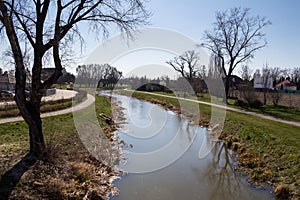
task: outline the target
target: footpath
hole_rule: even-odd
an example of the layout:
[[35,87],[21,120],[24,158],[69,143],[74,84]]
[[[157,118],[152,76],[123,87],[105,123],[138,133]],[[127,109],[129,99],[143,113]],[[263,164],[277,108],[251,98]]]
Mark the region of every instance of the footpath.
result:
[[300,127],[300,122],[290,121],[281,119],[266,115],[258,113],[247,111],[235,108],[225,106],[216,104],[213,103],[196,100],[184,98],[171,96],[167,95],[160,94],[148,92],[146,92],[138,91],[141,93],[152,94],[150,95],[160,96],[164,97],[178,99],[193,102],[197,103],[211,106],[219,108],[224,109],[231,111],[245,114],[250,115],[257,117],[266,119],[274,121],[283,123],[285,124],[292,125]]
[[[89,94],[87,94],[87,99],[83,102],[73,107],[57,111],[46,113],[41,114],[41,117],[44,118],[54,116],[61,115],[74,112],[74,111],[78,111],[83,109],[86,108],[94,103],[95,99],[95,97]],[[73,98],[76,94],[77,93],[76,91],[68,90],[56,90],[56,94],[45,97],[43,97],[42,101],[50,101],[62,99],[66,99]],[[21,117],[6,118],[0,119],[0,124],[2,124],[14,122],[23,121],[24,119],[20,116]],[[16,102],[5,102],[11,104]]]

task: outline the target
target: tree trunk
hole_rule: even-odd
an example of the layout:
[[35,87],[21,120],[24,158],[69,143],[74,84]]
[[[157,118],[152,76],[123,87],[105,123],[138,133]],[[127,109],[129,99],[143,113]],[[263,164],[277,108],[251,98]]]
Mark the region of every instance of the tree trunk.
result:
[[[36,156],[41,157],[44,152],[45,146],[42,130],[42,127],[40,115],[40,101],[41,99],[39,95],[35,95],[33,98],[31,94],[30,103],[26,98],[25,92],[26,80],[26,71],[24,65],[23,57],[19,41],[14,26],[12,16],[8,14],[7,8],[3,1],[0,1],[0,10],[3,17],[2,22],[5,28],[13,54],[16,68],[15,76],[16,80],[15,91],[15,100],[18,107],[22,116],[28,125],[29,126],[30,144],[30,152]],[[40,56],[40,61],[42,58]]]
[[267,101],[267,92],[265,87],[263,90],[263,97],[264,95],[263,101],[263,105],[266,105]]
[[45,145],[42,128],[42,123],[40,115],[40,112],[35,109],[33,109],[30,111],[29,124],[28,122],[29,127],[30,143],[30,151],[31,153],[39,158],[43,158],[41,157],[46,153],[45,150]]
[[230,79],[231,75],[229,75],[225,77],[225,90],[226,100],[224,102],[228,103],[227,98],[228,100],[229,95],[230,81]]
[[16,101],[19,106],[19,109],[21,114],[28,125],[29,129],[30,147],[30,153],[37,157],[38,158],[43,158],[46,152],[45,151],[45,145],[42,128],[42,121],[40,115],[40,102],[41,102],[40,98],[20,103],[20,99],[16,98]]

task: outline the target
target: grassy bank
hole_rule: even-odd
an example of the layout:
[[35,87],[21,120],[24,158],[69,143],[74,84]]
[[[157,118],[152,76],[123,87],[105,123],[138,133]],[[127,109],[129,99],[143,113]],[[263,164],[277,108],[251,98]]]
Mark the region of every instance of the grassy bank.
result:
[[[233,99],[228,99],[229,103],[228,107],[231,107],[240,109],[253,112],[259,113],[281,119],[293,121],[300,122],[300,109],[296,108],[291,108],[282,106],[266,105],[265,105],[258,109],[248,107],[248,108],[243,107],[234,105],[235,100]],[[184,94],[184,92],[179,91],[175,91],[176,96],[190,99],[202,101],[207,102],[211,102],[211,98],[209,94],[207,93],[202,94],[196,97],[195,95],[190,95],[188,96]],[[157,92],[154,93],[172,96],[175,96],[173,93]]]
[[[288,190],[292,199],[300,199],[300,186],[300,171],[299,167],[300,159],[300,142],[299,127],[287,125],[281,123],[255,117],[244,114],[227,111],[225,124],[222,132],[220,138],[225,141],[228,147],[238,152],[239,169],[244,172],[250,175],[249,181],[258,186],[263,183],[267,183],[278,189]],[[179,102],[175,99],[137,92],[133,92],[132,96],[141,99],[147,100],[156,103],[162,104],[167,108],[178,107],[172,110],[178,110]],[[209,121],[211,107],[206,105],[199,104],[202,119],[199,120],[200,125],[204,125],[200,123]],[[124,94],[129,92],[123,91],[122,93]],[[188,102],[189,104],[193,104],[192,102]]]
[[[249,108],[245,109],[248,111],[255,112],[281,119],[293,121],[300,122],[300,109],[296,108],[290,108],[281,106],[265,105],[259,109]],[[242,107],[238,107],[236,108],[240,108]],[[241,108],[244,109],[246,108]]]
[[[101,198],[106,199],[109,192],[113,194],[117,192],[116,188],[111,184],[111,179],[119,173],[113,169],[102,164],[87,152],[77,134],[72,114],[60,115],[62,116],[51,117],[43,119],[43,125],[45,137],[47,144],[47,156],[50,156],[44,161],[37,161],[26,171],[13,189],[10,196],[11,199],[82,199],[86,197],[93,199]],[[0,176],[1,174],[0,189],[1,193],[8,189],[9,184],[13,184],[13,180],[7,180],[9,170],[19,162],[25,156],[29,149],[29,140],[26,122],[18,122],[14,123],[4,124],[0,125]],[[97,113],[105,113],[107,116],[111,115],[110,103],[106,98],[97,96],[95,107]],[[112,130],[111,126],[108,126],[103,119],[99,118],[99,121],[107,134]],[[6,181],[12,181],[11,183]]]

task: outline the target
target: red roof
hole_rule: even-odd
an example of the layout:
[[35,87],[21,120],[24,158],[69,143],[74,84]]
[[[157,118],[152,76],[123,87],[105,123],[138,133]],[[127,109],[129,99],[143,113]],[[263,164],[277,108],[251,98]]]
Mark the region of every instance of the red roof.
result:
[[277,87],[275,88],[280,88],[281,86],[288,87],[297,86],[292,82],[289,81],[289,80],[285,80],[283,81],[275,86]]

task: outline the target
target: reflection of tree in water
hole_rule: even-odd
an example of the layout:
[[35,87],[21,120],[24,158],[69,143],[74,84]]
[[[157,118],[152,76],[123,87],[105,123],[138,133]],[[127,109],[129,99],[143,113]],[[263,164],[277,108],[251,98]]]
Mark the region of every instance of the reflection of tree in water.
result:
[[225,199],[238,199],[242,198],[249,199],[255,198],[250,196],[254,194],[248,194],[243,191],[243,186],[245,185],[241,177],[237,174],[235,172],[233,165],[233,160],[229,151],[229,150],[224,143],[217,143],[211,152],[211,160],[207,159],[210,161],[205,169],[205,171],[201,171],[201,169],[195,168],[193,170],[199,177],[199,181],[202,185],[207,181],[210,187],[214,187],[210,189],[211,193],[208,199],[219,199],[221,194]]
[[[215,185],[215,189],[211,191],[216,191],[218,190],[219,192],[227,195],[227,197],[233,197],[230,199],[235,199],[235,198],[240,196],[241,185],[243,184],[240,177],[237,176],[231,163],[231,161],[230,154],[228,149],[224,143],[218,143],[215,148],[212,149],[212,153],[213,155],[212,157],[211,168],[209,168],[207,175],[211,177],[211,176],[215,176],[216,183]],[[216,196],[217,192],[213,192],[211,195],[211,199],[215,199],[215,194]],[[224,185],[228,185],[225,188]]]

